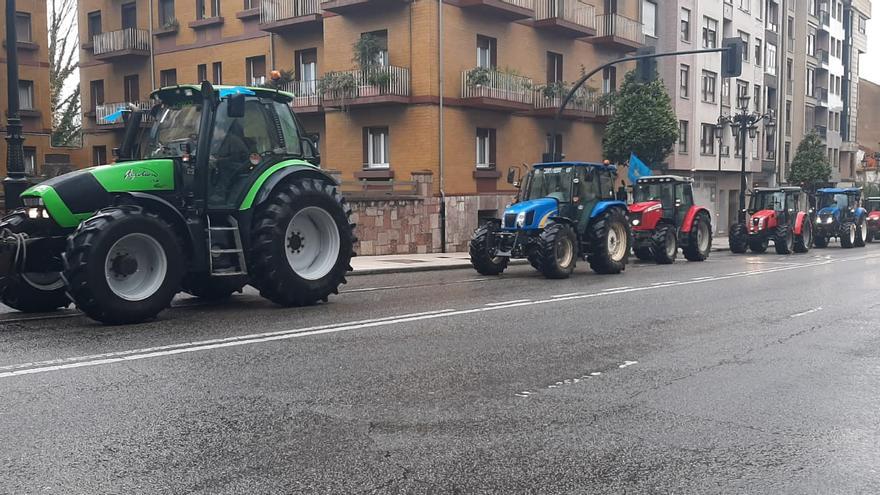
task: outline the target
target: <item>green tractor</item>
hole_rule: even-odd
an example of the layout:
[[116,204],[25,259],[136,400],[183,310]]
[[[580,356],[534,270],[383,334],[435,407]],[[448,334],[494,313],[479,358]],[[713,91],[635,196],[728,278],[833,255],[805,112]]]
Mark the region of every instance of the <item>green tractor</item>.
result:
[[91,318],[107,324],[135,323],[157,316],[180,290],[205,299],[222,299],[250,284],[264,297],[283,306],[308,306],[337,293],[349,270],[355,239],[350,209],[333,178],[320,170],[316,139],[306,135],[289,105],[293,95],[265,88],[213,87],[206,81],[199,85],[181,85],[156,90],[151,96],[158,103],[148,112],[127,109],[114,117],[126,119],[125,135],[115,163],[68,173],[30,188],[21,195],[23,206],[0,220],[0,302],[23,312],[44,312],[67,306],[72,302]]

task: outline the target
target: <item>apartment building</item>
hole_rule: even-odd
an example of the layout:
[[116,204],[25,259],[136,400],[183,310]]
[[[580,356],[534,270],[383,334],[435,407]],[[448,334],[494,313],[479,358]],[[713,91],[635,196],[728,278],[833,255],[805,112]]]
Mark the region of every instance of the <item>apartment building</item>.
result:
[[[644,45],[641,4],[638,0],[458,0],[439,2],[424,0],[235,0],[157,1],[80,0],[79,17],[83,51],[81,81],[87,125],[87,145],[92,148],[95,162],[103,162],[121,134],[116,125],[103,119],[123,103],[144,104],[151,87],[205,79],[224,84],[261,83],[269,70],[276,69],[291,75],[283,86],[297,96],[293,105],[308,131],[319,134],[323,167],[339,171],[343,184],[359,184],[371,189],[392,188],[409,181],[414,172],[431,171],[435,193],[446,200],[447,249],[463,249],[481,217],[495,216],[510,200],[513,191],[503,178],[509,166],[540,161],[546,154],[574,160],[601,160],[601,136],[608,113],[596,102],[602,92],[613,90],[626,67],[606,70],[579,93],[560,120],[554,118],[564,92],[582,73]],[[370,64],[358,63],[354,47],[368,43],[372,48]]]
[[[49,95],[49,60],[47,32],[47,19],[45,2],[41,0],[18,0],[16,7],[16,32],[18,40],[16,45],[19,67],[19,89],[20,115],[23,127],[25,172],[31,176],[39,175],[48,155],[51,157],[50,141],[52,124]],[[0,120],[0,132],[6,133],[7,102],[6,53],[8,48],[4,43],[0,57]],[[0,138],[0,169],[2,176],[6,177],[7,142]],[[0,15],[0,25],[6,26],[5,9]]]

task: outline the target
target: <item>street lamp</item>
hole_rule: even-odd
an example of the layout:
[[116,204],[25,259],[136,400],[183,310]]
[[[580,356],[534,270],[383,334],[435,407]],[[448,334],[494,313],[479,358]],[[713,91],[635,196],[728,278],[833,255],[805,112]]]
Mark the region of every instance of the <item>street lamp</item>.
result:
[[6,21],[7,93],[8,103],[7,116],[7,177],[3,179],[3,184],[5,203],[5,209],[8,211],[21,205],[19,195],[27,188],[28,184],[24,170],[22,128],[19,110],[19,85],[17,51],[16,14],[16,5],[15,0],[6,0]]

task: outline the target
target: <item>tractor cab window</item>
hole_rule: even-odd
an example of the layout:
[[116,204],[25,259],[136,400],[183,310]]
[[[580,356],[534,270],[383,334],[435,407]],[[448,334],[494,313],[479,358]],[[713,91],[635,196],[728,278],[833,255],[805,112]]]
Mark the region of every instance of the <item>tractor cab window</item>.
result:
[[278,117],[284,140],[284,148],[287,154],[301,157],[303,153],[301,137],[291,110],[287,105],[279,102],[275,102],[274,107]]
[[174,105],[162,105],[154,108],[152,114],[155,120],[151,128],[143,133],[135,155],[141,159],[174,158],[183,156],[188,146],[191,153],[196,150],[197,146],[201,113],[201,105],[190,103],[185,103]]
[[602,199],[613,199],[615,196],[613,188],[614,186],[614,177],[611,172],[602,170],[595,173],[599,178],[599,197]]
[[821,194],[818,199],[818,208],[820,209],[828,207],[834,207],[842,209],[848,208],[849,204],[849,197],[845,194],[839,193],[841,194]]
[[525,200],[531,200],[549,197],[556,199],[561,203],[567,203],[571,202],[571,194],[574,176],[575,175],[573,167],[544,167],[533,170],[527,193],[523,196]]
[[594,177],[593,170],[587,169],[583,167],[578,167],[576,175],[578,182],[575,189],[577,198],[579,203],[584,204],[592,202],[598,198],[597,191],[597,182]]
[[692,190],[690,186],[686,184],[676,184],[675,189],[675,200],[677,205],[681,208],[688,208],[694,204],[693,199]]
[[786,211],[796,211],[798,206],[798,195],[795,193],[790,193],[786,195],[785,202],[785,207]]
[[763,210],[767,210],[782,211],[785,204],[785,192],[758,192],[752,196],[750,211],[752,213]]
[[866,200],[865,208],[869,211],[876,211],[880,210],[880,200],[879,200],[873,199],[875,200]]
[[[658,182],[637,182],[634,190],[635,202],[663,201],[664,195],[669,197],[669,186]],[[664,193],[664,189],[668,190]]]

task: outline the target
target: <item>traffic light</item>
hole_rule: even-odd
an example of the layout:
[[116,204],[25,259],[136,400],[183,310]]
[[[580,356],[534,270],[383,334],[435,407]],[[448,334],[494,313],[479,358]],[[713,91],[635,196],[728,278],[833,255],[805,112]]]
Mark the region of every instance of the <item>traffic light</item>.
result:
[[743,50],[748,48],[746,48],[742,39],[738,37],[734,38],[724,38],[722,42],[722,47],[726,49],[722,51],[721,70],[721,78],[731,78],[740,77],[742,70]]
[[[654,80],[657,75],[657,65],[656,58],[648,58],[637,60],[636,72],[637,80],[642,83],[648,83]],[[636,55],[652,55],[656,52],[655,47],[649,46],[637,50]]]

